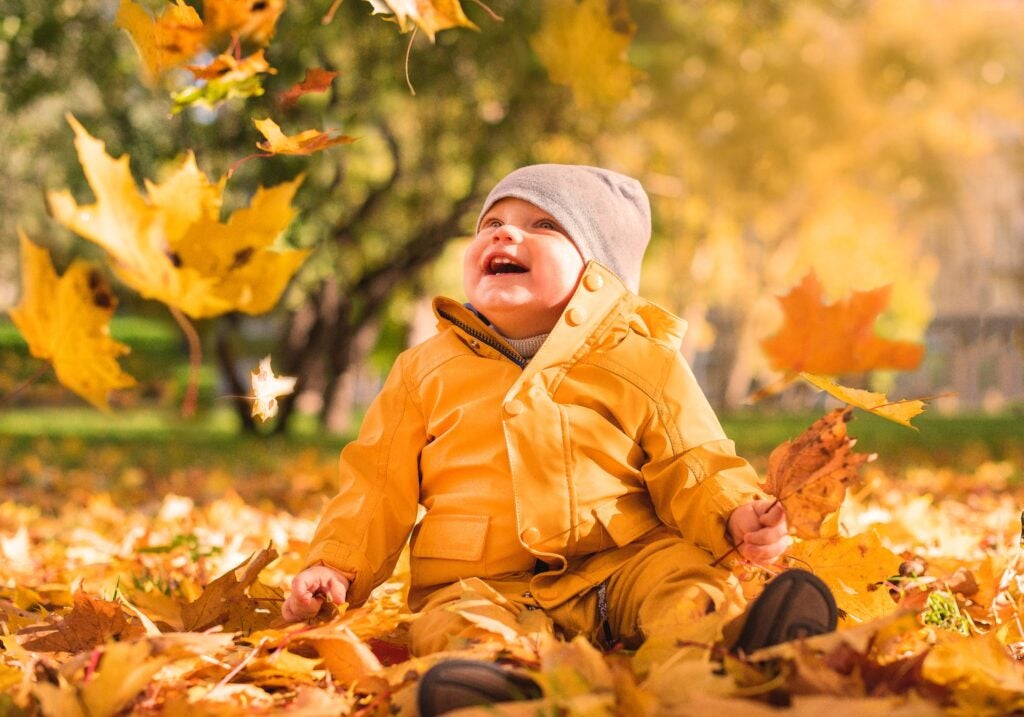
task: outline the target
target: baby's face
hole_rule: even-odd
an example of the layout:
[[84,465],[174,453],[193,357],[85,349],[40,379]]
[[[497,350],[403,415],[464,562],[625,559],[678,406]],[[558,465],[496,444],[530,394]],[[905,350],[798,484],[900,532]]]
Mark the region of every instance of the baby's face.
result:
[[495,203],[482,219],[478,233],[468,247],[464,257],[464,289],[471,304],[491,321],[503,335],[513,338],[523,338],[547,332],[553,328],[573,293],[584,268],[584,261],[578,249],[552,217],[531,203],[516,198],[505,198]]

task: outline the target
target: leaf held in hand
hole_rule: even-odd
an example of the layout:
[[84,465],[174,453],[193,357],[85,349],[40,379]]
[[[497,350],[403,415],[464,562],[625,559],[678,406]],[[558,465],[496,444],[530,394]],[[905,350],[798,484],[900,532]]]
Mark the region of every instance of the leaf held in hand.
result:
[[923,356],[923,345],[911,342],[887,340],[874,334],[873,326],[876,319],[889,303],[891,287],[887,286],[864,292],[855,292],[847,299],[830,304],[824,304],[822,286],[812,272],[805,276],[799,285],[778,299],[785,316],[784,324],[777,334],[760,342],[775,370],[821,374],[832,376],[881,369],[912,370],[918,366]]
[[252,415],[265,421],[277,414],[278,408],[277,396],[292,394],[297,379],[293,377],[274,376],[271,366],[271,357],[268,356],[261,360],[257,371],[252,372],[252,386],[254,393],[254,403],[252,409]]
[[108,409],[108,395],[111,390],[133,386],[136,381],[118,365],[118,358],[131,350],[110,337],[109,323],[117,304],[116,298],[98,269],[83,261],[75,261],[61,277],[57,276],[48,252],[35,244],[19,229],[22,261],[22,295],[19,304],[10,311],[11,318],[25,339],[33,356],[51,362],[60,383],[101,409]]
[[855,480],[860,466],[874,459],[874,454],[857,454],[852,451],[854,443],[847,434],[846,423],[851,419],[852,409],[847,407],[834,410],[817,421],[794,440],[785,442],[774,449],[769,457],[768,471],[763,488],[783,504],[790,527],[797,536],[803,538],[819,537],[821,526],[827,515],[837,510],[845,497],[846,486]]
[[250,606],[255,609],[257,602],[245,594],[248,587],[256,582],[260,572],[270,563],[279,556],[274,548],[267,547],[252,555],[240,564],[217,578],[208,584],[197,600],[182,606],[181,613],[184,629],[188,631],[203,631],[226,622],[240,609]]

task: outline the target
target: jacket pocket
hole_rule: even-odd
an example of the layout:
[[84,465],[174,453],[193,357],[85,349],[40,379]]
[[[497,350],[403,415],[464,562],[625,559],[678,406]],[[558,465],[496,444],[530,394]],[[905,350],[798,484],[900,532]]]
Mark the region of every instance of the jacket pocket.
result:
[[432,515],[427,514],[415,530],[411,542],[411,555],[417,558],[428,558],[469,561],[479,561],[483,555],[490,516],[476,515]]
[[602,504],[593,510],[594,515],[611,537],[617,546],[622,547],[629,544],[661,524],[660,520],[649,506],[649,502],[644,494],[630,494],[641,498],[638,500],[629,496]]

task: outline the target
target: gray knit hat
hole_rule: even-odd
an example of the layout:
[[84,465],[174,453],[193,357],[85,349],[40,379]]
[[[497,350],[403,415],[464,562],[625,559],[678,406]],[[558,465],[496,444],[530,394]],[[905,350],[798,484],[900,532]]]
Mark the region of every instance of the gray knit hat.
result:
[[492,189],[485,201],[477,223],[477,229],[485,214],[499,200],[510,197],[525,200],[546,212],[562,226],[579,249],[585,261],[596,260],[610,269],[635,293],[638,289],[642,257],[651,236],[651,215],[648,197],[638,181],[622,174],[601,168],[577,165],[539,164],[524,167],[511,172]]

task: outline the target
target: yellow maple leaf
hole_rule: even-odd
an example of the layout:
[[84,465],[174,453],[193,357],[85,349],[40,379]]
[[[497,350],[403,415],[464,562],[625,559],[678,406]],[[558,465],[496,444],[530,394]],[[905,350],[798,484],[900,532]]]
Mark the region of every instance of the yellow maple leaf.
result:
[[629,95],[638,72],[628,61],[627,50],[637,30],[629,15],[625,0],[548,0],[543,5],[543,15],[539,31],[530,38],[531,47],[547,70],[551,81],[571,88],[575,100],[582,109],[615,105]]
[[786,295],[778,298],[786,319],[777,334],[762,341],[761,345],[776,370],[822,374],[831,376],[880,369],[912,370],[918,366],[923,356],[923,346],[917,343],[884,339],[874,334],[873,325],[878,315],[888,306],[891,290],[890,285],[863,292],[855,291],[849,298],[830,304],[824,304],[822,287],[812,271]]
[[272,119],[253,120],[255,125],[266,139],[256,144],[258,148],[270,154],[307,155],[340,144],[348,144],[356,141],[355,137],[310,129],[291,136],[285,135],[280,128]]
[[912,418],[923,412],[925,407],[924,401],[917,399],[905,399],[897,401],[890,401],[885,394],[843,386],[828,377],[801,372],[799,376],[812,385],[846,403],[895,422],[917,430],[910,422]]
[[248,40],[262,46],[266,45],[274,34],[276,23],[285,6],[285,0],[207,0],[203,3],[204,17],[200,18],[195,9],[178,0],[154,17],[132,0],[121,0],[114,23],[128,33],[142,60],[144,78],[148,84],[154,84],[170,69],[179,66],[204,51],[217,55],[226,47],[227,41]]
[[123,371],[117,362],[117,358],[131,351],[128,347],[112,339],[109,333],[109,323],[117,302],[102,276],[94,267],[83,261],[75,261],[61,277],[57,276],[48,252],[35,244],[19,229],[22,263],[22,295],[19,304],[10,311],[11,318],[25,339],[33,356],[51,362],[59,382],[99,408],[108,409],[108,395],[111,390],[133,386],[135,380]]
[[883,545],[873,530],[850,537],[837,536],[796,542],[787,552],[787,556],[797,560],[800,566],[812,571],[828,585],[835,597],[837,605],[851,622],[858,623],[893,613],[897,607],[882,583],[897,572],[902,559]]
[[276,24],[286,5],[284,0],[204,0],[203,7],[205,27],[208,45],[219,39],[234,37],[264,46],[270,41],[276,31]]
[[303,177],[269,188],[259,188],[248,207],[237,210],[223,223],[219,218],[226,177],[213,184],[198,168],[191,152],[160,185],[146,181],[146,196],[140,194],[130,171],[127,154],[115,160],[106,154],[104,143],[91,136],[71,115],[67,117],[76,134],[75,144],[81,164],[98,202],[87,206],[79,205],[68,191],[47,193],[53,217],[77,233],[106,249],[119,278],[144,297],[156,299],[198,320],[237,310],[256,315],[271,310],[310,250],[276,250],[271,246],[295,216],[291,201]]
[[374,9],[374,14],[393,15],[403,34],[415,26],[422,30],[433,43],[436,33],[442,30],[460,26],[476,29],[476,25],[470,21],[464,13],[459,0],[368,0]]
[[297,379],[293,377],[274,376],[271,366],[271,357],[267,356],[259,362],[258,370],[251,372],[251,381],[254,394],[254,403],[252,409],[252,415],[265,421],[277,414],[278,408],[276,397],[293,393]]

